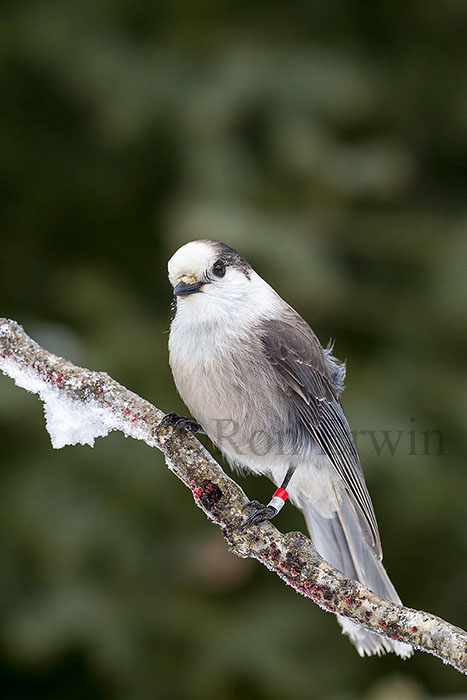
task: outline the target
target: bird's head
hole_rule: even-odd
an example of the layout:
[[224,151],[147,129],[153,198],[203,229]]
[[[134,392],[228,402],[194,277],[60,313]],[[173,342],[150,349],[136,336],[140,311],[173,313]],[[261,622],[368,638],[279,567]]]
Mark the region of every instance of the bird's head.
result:
[[168,262],[169,279],[173,287],[174,296],[177,301],[177,317],[194,322],[223,323],[232,330],[253,325],[263,318],[272,318],[277,316],[279,310],[285,303],[266,281],[260,277],[242,255],[222,242],[215,240],[202,239],[189,242],[177,250]]
[[177,301],[177,305],[193,314],[201,313],[220,316],[226,313],[239,312],[247,303],[254,303],[254,288],[259,278],[245,258],[225,244],[215,240],[195,240],[184,245],[176,251],[169,261],[168,266],[169,279],[173,287],[173,291]]

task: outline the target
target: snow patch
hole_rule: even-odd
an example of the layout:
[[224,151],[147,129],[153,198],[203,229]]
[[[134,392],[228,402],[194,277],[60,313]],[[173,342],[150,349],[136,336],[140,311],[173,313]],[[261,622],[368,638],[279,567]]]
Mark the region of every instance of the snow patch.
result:
[[67,445],[74,445],[78,444],[94,446],[94,442],[97,437],[105,437],[111,430],[115,430],[116,426],[109,425],[102,409],[89,401],[78,402],[61,396],[57,396],[58,392],[54,391],[55,396],[44,397],[42,392],[40,396],[44,403],[44,412],[46,420],[46,427],[51,439],[52,446],[57,449],[61,448]]
[[[110,431],[120,429],[119,421],[113,416],[111,411],[104,410],[93,397],[76,400],[71,398],[61,389],[42,378],[33,369],[26,367],[22,367],[15,362],[7,358],[0,358],[0,368],[2,372],[14,380],[16,385],[32,393],[38,394],[43,403],[47,429],[51,439],[52,446],[57,449],[70,445],[81,444],[93,447],[96,437],[105,437]],[[75,380],[78,387],[80,381]]]

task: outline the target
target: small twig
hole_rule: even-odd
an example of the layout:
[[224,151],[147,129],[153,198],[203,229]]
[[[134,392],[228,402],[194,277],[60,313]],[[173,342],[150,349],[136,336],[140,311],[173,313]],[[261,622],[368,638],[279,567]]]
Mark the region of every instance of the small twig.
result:
[[[192,491],[196,504],[221,528],[232,552],[242,557],[253,557],[277,574],[297,591],[311,599],[325,610],[347,617],[364,628],[410,644],[420,650],[433,654],[463,673],[467,673],[467,632],[433,615],[384,600],[353,579],[347,578],[321,558],[308,538],[300,533],[281,534],[270,522],[244,530],[239,527],[244,520],[242,509],[248,500],[239,485],[228,476],[204,448],[191,434],[167,427],[157,430],[164,414],[148,402],[119,384],[104,372],[95,372],[79,367],[46,351],[28,336],[16,322],[0,318],[0,370],[15,379],[16,383],[40,395],[46,406],[51,403],[63,401],[63,411],[76,410],[80,416],[88,412],[105,427],[95,437],[116,429],[161,450],[169,467]],[[60,411],[55,411],[55,426],[51,431],[60,430]]]

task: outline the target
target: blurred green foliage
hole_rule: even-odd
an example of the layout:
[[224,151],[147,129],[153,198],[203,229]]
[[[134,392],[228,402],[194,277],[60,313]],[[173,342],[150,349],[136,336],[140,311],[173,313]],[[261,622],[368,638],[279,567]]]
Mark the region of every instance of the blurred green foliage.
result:
[[[171,293],[166,277],[166,261],[179,244],[198,237],[214,237],[236,247],[313,326],[323,343],[334,336],[336,355],[347,359],[349,374],[344,403],[353,429],[404,432],[393,457],[386,448],[379,455],[366,434],[358,442],[380,525],[387,567],[404,601],[465,626],[466,537],[465,486],[467,383],[465,370],[467,287],[466,283],[467,5],[459,0],[367,3],[360,0],[264,2],[111,0],[17,1],[3,7],[1,17],[1,314],[15,318],[44,346],[89,368],[102,369],[165,410],[185,411],[171,383],[166,347]],[[190,493],[168,472],[156,451],[116,434],[87,447],[51,450],[37,400],[0,378],[1,445],[0,500],[1,596],[0,663],[3,697],[52,700],[165,698],[370,700],[413,699],[453,695],[463,688],[461,675],[422,653],[405,663],[394,657],[361,660],[330,618],[257,564],[232,557],[218,532],[193,505]],[[408,454],[410,431],[441,430],[445,455]],[[250,497],[268,499],[272,488],[264,479],[241,478]],[[278,525],[285,530],[305,527],[298,512],[286,507]]]

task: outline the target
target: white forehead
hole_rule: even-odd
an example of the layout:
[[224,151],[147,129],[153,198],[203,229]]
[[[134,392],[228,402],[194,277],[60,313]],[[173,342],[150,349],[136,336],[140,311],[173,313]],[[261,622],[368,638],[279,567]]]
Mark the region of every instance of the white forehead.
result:
[[169,278],[172,284],[176,283],[177,279],[184,275],[190,275],[199,279],[216,257],[216,251],[209,241],[204,241],[200,240],[190,242],[179,248],[170,259],[168,263],[168,268]]

